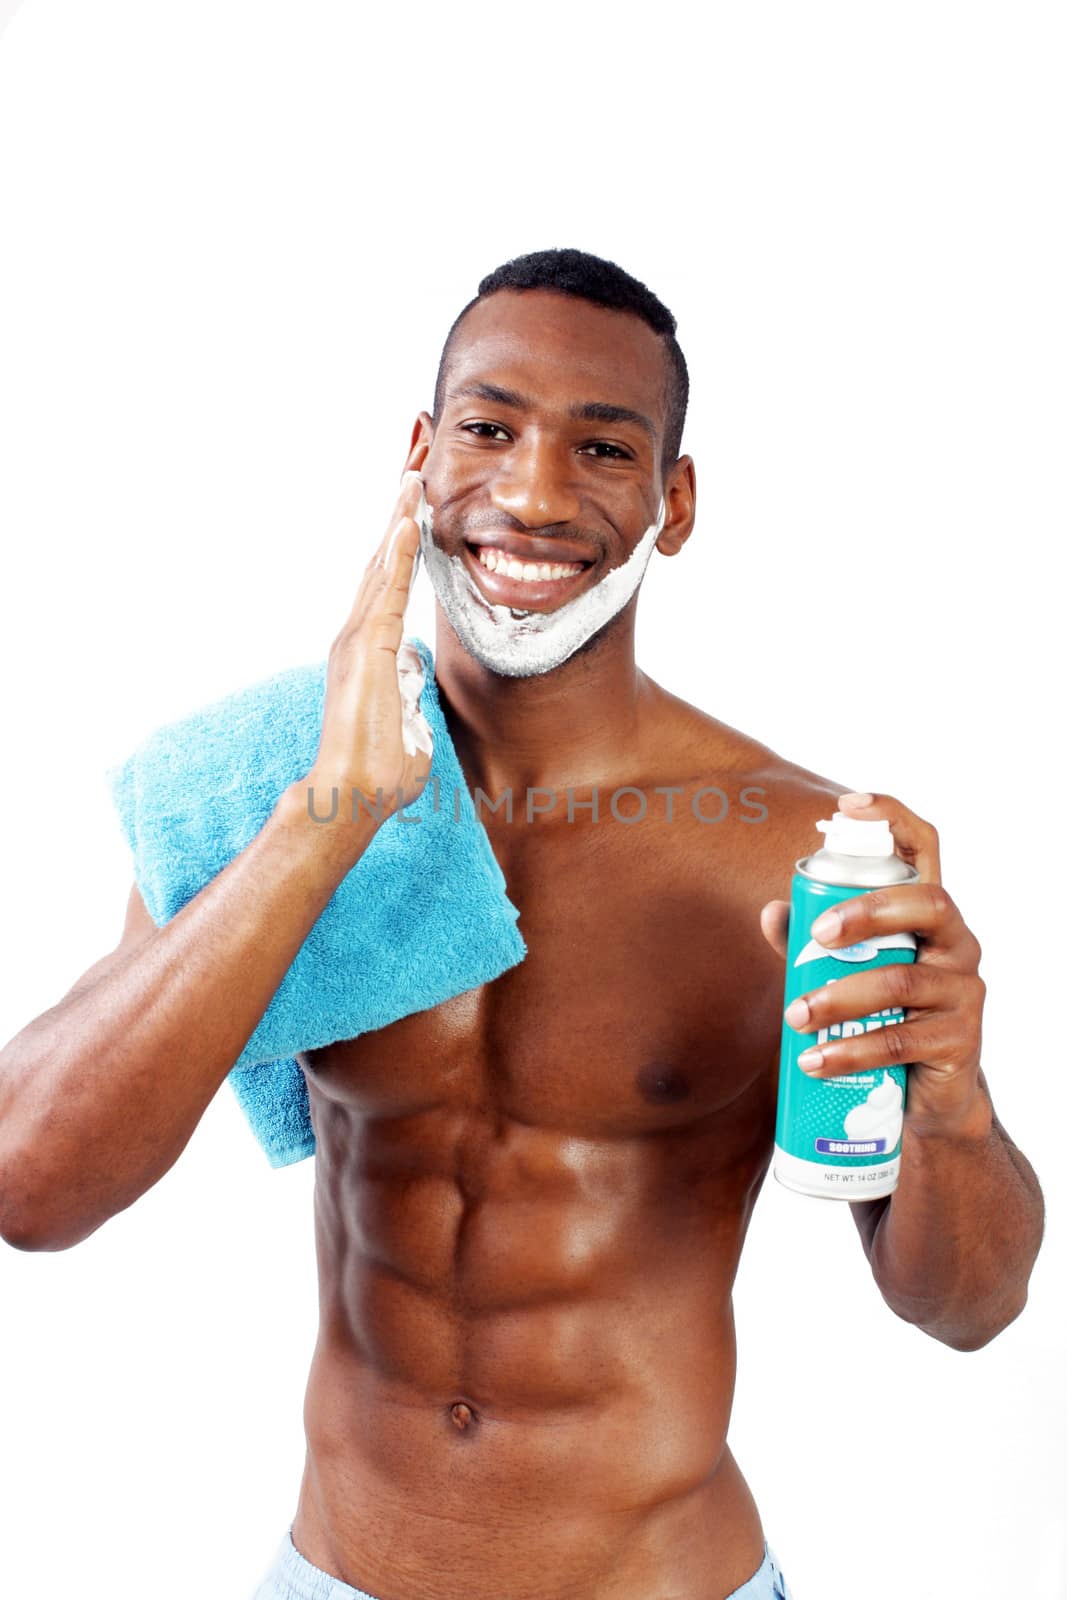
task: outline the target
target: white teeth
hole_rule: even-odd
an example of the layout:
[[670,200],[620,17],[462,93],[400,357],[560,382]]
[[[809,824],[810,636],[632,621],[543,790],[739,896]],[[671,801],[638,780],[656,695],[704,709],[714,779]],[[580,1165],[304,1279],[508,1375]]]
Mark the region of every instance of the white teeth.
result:
[[583,570],[580,563],[524,563],[493,548],[482,546],[478,552],[479,562],[489,570],[523,582],[539,582],[555,580],[574,575]]

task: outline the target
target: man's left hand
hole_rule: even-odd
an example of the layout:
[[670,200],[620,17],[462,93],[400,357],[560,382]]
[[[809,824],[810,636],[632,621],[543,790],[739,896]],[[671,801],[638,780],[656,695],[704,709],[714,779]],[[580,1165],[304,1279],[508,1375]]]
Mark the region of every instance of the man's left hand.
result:
[[[950,1135],[975,1125],[981,1117],[982,1088],[979,1083],[982,1018],[986,986],[977,971],[982,949],[940,881],[938,831],[889,795],[840,796],[837,809],[861,820],[888,820],[896,854],[919,870],[919,881],[880,888],[841,902],[814,921],[811,935],[828,949],[853,945],[868,936],[904,931],[915,933],[918,943],[915,963],[896,963],[846,976],[794,1000],[784,1015],[787,1023],[802,1034],[894,1007],[906,1007],[902,1021],[859,1035],[819,1045],[820,1060],[798,1062],[815,1077],[827,1078],[890,1066],[909,1066],[905,1121],[920,1134]],[[785,959],[790,907],[787,901],[771,901],[761,909],[761,929],[771,946]]]

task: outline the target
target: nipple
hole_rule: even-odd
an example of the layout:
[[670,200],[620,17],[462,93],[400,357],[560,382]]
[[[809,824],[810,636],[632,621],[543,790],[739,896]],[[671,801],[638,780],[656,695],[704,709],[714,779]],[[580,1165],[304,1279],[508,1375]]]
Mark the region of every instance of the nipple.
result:
[[465,1430],[474,1419],[474,1413],[468,1405],[458,1401],[450,1407],[450,1416],[455,1427],[461,1431]]
[[650,1062],[638,1071],[637,1080],[639,1091],[645,1100],[654,1104],[672,1104],[685,1100],[691,1093],[691,1079],[684,1069],[668,1063]]

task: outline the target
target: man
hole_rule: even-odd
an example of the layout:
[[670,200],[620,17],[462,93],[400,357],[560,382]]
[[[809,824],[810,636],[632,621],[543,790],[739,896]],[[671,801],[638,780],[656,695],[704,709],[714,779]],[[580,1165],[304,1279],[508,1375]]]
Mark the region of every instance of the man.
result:
[[[380,825],[363,809],[315,824],[307,790],[336,784],[409,802],[427,781],[429,757],[403,743],[395,658],[420,547],[437,597],[436,675],[450,733],[520,918],[528,956],[488,986],[302,1058],[317,1141],[315,1208],[322,1322],[306,1395],[307,1458],[294,1522],[260,1594],[445,1600],[717,1600],[789,1595],[749,1487],[726,1441],[736,1370],[731,1285],[773,1147],[787,906],[776,897],[842,790],[661,689],[634,662],[635,599],[650,552],[677,556],[695,524],[695,466],[680,450],[687,382],[670,312],[618,266],[577,251],[546,251],[509,263],[484,281],[445,342],[432,414],[417,417],[397,512],[332,649],[317,761],[249,847],[166,927],[157,931],[133,890],[121,944],[0,1054],[4,1237],[23,1248],[67,1248],[145,1191],[177,1158],[324,905]],[[1043,1229],[1038,1180],[996,1118],[978,1058],[983,995],[978,944],[940,883],[936,831],[891,796],[841,796],[841,808],[890,821],[898,852],[919,867],[921,881],[849,900],[831,946],[902,928],[921,939],[915,967],[882,969],[858,1010],[855,975],[808,997],[810,1031],[896,1003],[909,1007],[900,1025],[831,1044],[817,1072],[911,1062],[899,1185],[893,1196],[850,1206],[875,1278],[891,1310],[957,1350],[979,1349],[1020,1314]]]

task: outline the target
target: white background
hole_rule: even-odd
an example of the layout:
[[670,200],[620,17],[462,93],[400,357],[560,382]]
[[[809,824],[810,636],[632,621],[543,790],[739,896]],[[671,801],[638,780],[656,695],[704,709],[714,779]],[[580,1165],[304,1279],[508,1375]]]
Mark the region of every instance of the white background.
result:
[[[1066,1597],[1062,978],[1062,713],[1051,682],[1061,668],[1065,329],[1063,11],[1055,5],[967,3],[614,7],[402,5],[382,14],[352,4],[31,0],[0,13],[0,506],[5,558],[0,610],[4,719],[0,808],[6,880],[0,1038],[10,1038],[119,938],[132,868],[102,777],[150,727],[285,666],[324,658],[392,505],[416,411],[429,405],[441,340],[483,273],[522,251],[571,244],[618,260],[675,311],[693,382],[685,445],[698,464],[699,525],[680,558],[653,558],[639,608],[639,661],[662,684],[845,786],[893,792],[941,830],[944,880],[982,944],[987,994],[984,1063],[999,1114],[1042,1178],[1049,1216],[1024,1316],[982,1352],[957,1354],[895,1318],[879,1298],[847,1208],[811,1203],[766,1181],[736,1285],[739,1369],[730,1439],[797,1600]],[[70,1252],[27,1254],[0,1245],[0,1583],[11,1596],[244,1600],[294,1514],[303,1457],[302,1396],[316,1331],[311,1162],[272,1172],[224,1084],[177,1166],[135,1205]],[[421,576],[408,629],[433,642],[431,595]]]

